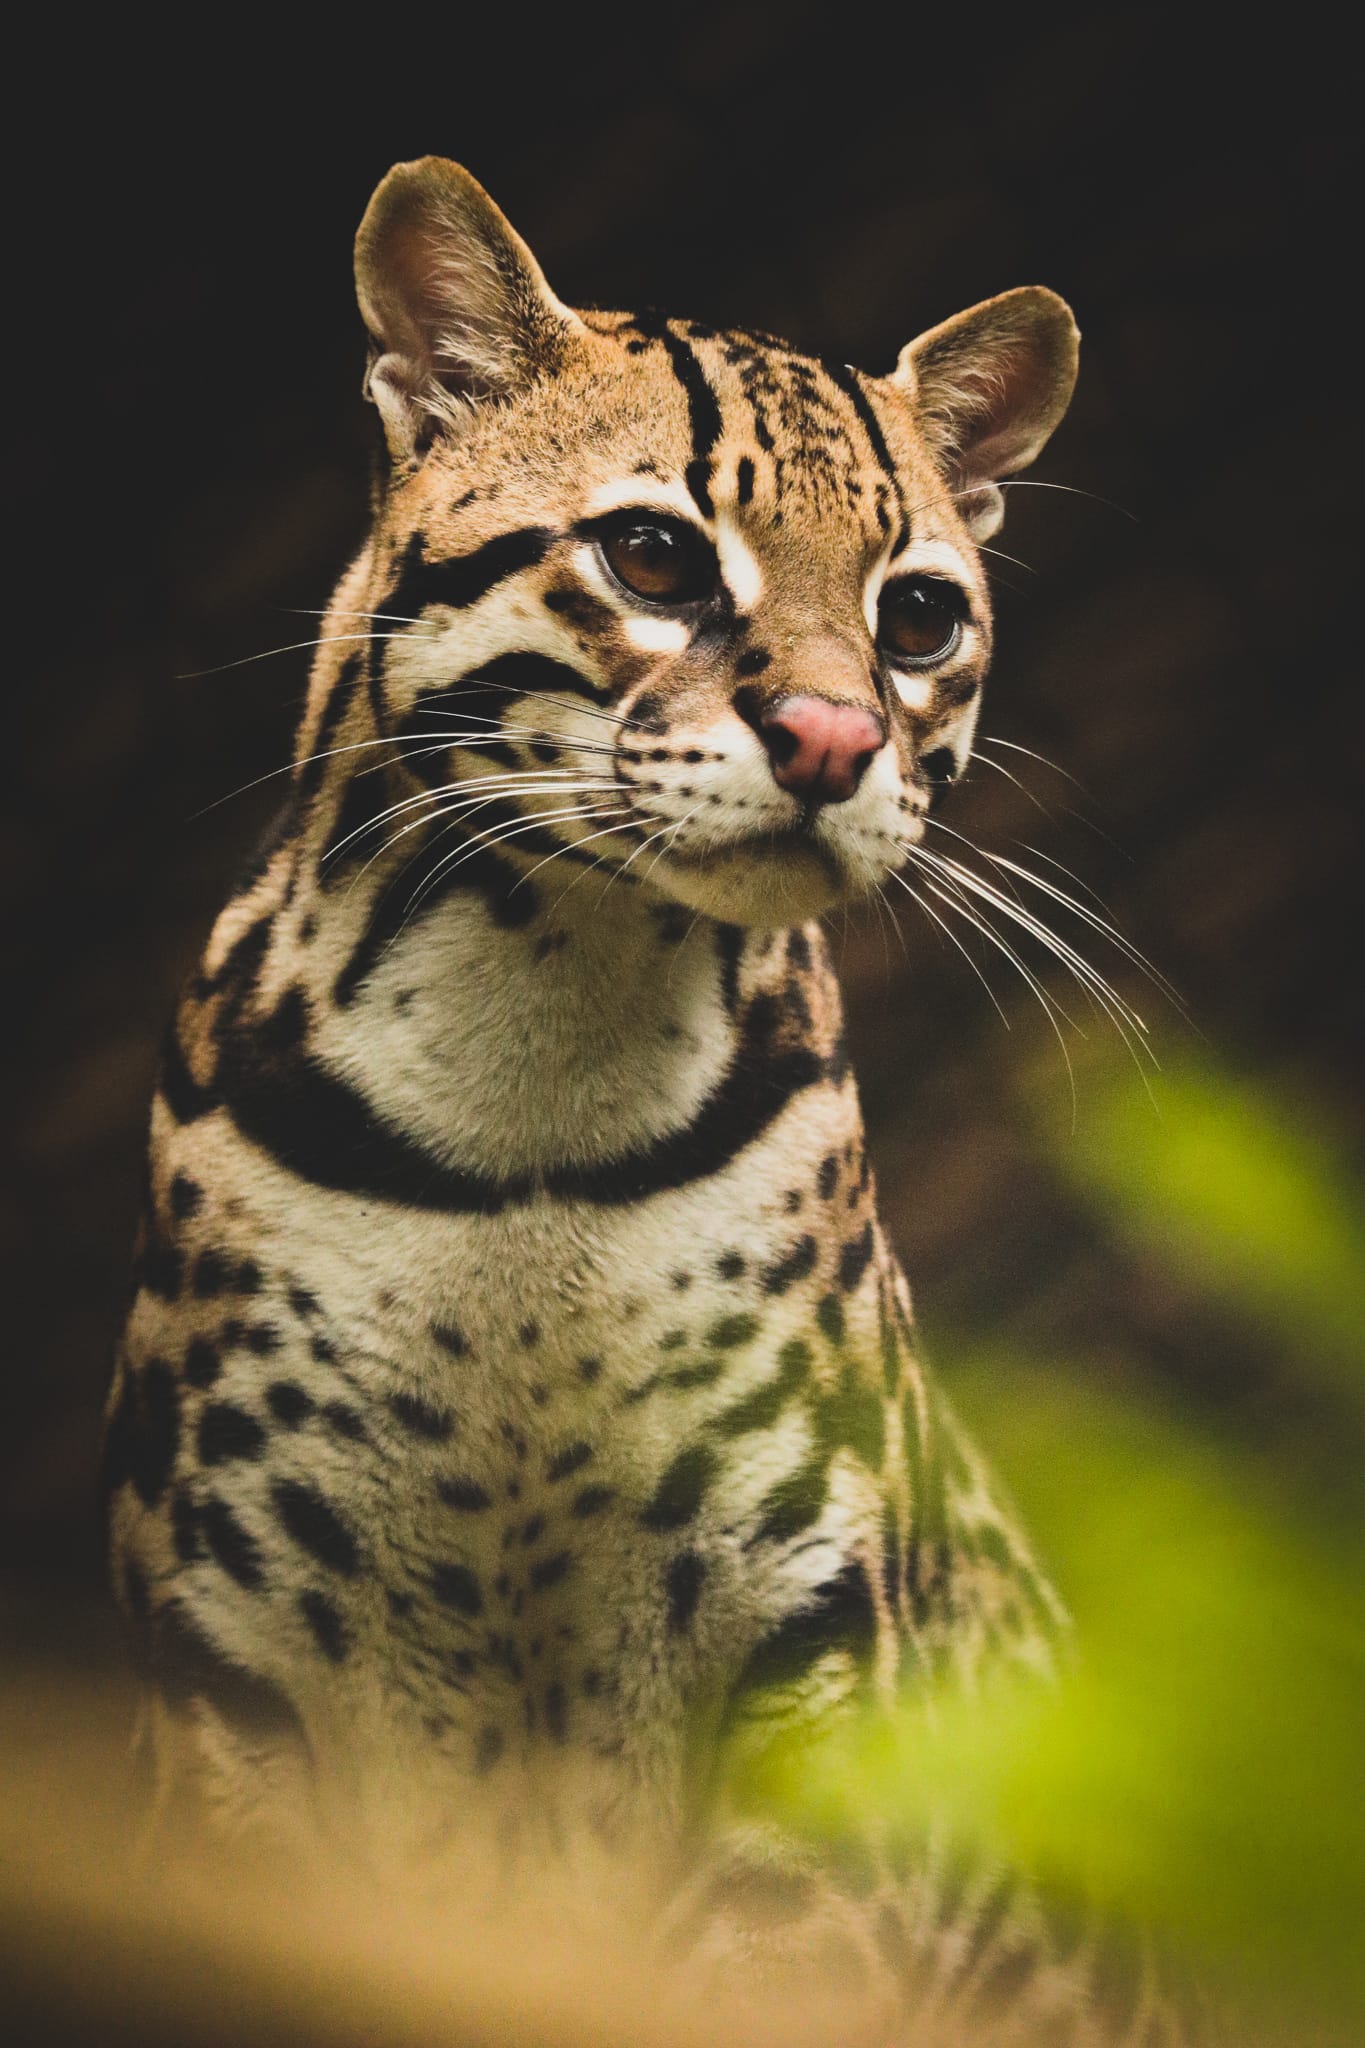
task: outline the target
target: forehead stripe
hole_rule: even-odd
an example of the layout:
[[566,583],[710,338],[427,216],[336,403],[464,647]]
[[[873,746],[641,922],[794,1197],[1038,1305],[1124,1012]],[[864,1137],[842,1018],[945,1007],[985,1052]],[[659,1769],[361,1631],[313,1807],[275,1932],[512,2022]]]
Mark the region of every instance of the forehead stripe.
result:
[[833,383],[846,394],[863,427],[875,459],[890,487],[897,508],[899,532],[892,548],[893,557],[899,552],[909,538],[908,522],[899,477],[871,402],[853,371],[845,365],[825,362],[822,367]]
[[671,323],[659,315],[643,315],[635,323],[641,332],[659,340],[667,351],[673,370],[687,398],[693,458],[684,471],[686,483],[702,514],[709,519],[714,516],[714,506],[709,489],[712,453],[721,436],[723,424],[719,403],[705,375],[695,351]]

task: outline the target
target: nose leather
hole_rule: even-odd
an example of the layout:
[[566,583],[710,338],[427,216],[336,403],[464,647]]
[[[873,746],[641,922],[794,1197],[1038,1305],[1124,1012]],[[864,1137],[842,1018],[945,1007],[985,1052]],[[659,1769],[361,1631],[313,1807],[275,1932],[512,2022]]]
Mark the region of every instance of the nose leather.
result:
[[867,767],[885,742],[885,730],[879,717],[869,709],[802,693],[783,698],[762,708],[756,727],[768,754],[774,779],[779,786],[805,802],[843,802],[855,795]]

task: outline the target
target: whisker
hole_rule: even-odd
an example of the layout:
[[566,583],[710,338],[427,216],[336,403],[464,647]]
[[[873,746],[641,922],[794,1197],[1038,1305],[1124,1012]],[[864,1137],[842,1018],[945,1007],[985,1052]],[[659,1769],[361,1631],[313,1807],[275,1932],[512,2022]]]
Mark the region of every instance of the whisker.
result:
[[999,481],[995,487],[1003,491],[1020,488],[1042,489],[1080,496],[1114,511],[1136,525],[1141,523],[1138,515],[1115,501],[1089,490],[1066,484],[1029,479],[1012,478]]
[[1040,572],[1031,564],[1001,549],[978,542],[974,544],[978,552],[998,558],[1022,569],[1031,575],[1037,576]]
[[[571,771],[504,771],[496,775],[466,779],[409,795],[363,822],[326,851],[320,866],[335,859],[353,842],[369,835],[391,819],[411,810],[432,806],[460,793],[487,792],[482,801],[491,801],[500,795],[533,795],[542,791],[553,794],[592,790],[616,789],[615,782],[588,783],[572,776]],[[430,820],[417,819],[388,840],[379,850],[380,855],[407,832]]]
[[1156,1067],[1159,1063],[1149,1044],[1145,1022],[1130,1003],[1073,947],[1021,903],[963,865],[921,847],[915,849],[915,859],[942,875],[951,875],[961,887],[1029,933],[1060,962],[1112,1022],[1142,1072],[1142,1052]]
[[[601,740],[586,740],[549,729],[509,725],[504,720],[469,711],[447,712],[430,705],[424,705],[422,715],[453,720],[477,721],[493,730],[486,737],[547,741],[569,750],[588,752],[609,756],[615,749]],[[462,744],[458,737],[446,741],[451,746]]]
[[[1003,1025],[1007,1030],[1011,1028],[1007,1014],[982,969],[947,923],[902,875],[893,872],[889,878],[899,883],[939,928],[959,952],[982,984]],[[893,916],[893,927],[900,930]]]
[[[598,868],[608,868],[608,879],[599,898],[599,905],[610,887],[619,877],[628,863],[617,864],[599,855],[591,864],[569,882],[556,898],[550,914],[554,915],[569,893]],[[640,830],[638,820],[632,815],[622,823],[605,829],[599,833],[589,836],[594,839],[603,838],[616,834]]]
[[[568,841],[538,862],[520,878],[515,887],[520,887],[523,882],[527,882],[545,866],[565,853],[578,851],[597,840],[613,834],[630,830],[633,821],[628,818],[625,823],[608,827],[579,839]],[[556,899],[556,908],[568,890]],[[600,812],[595,815],[617,815],[611,812]],[[594,861],[593,865],[609,865],[604,862]]]
[[280,655],[346,642],[372,643],[376,641],[397,639],[403,636],[394,634],[380,635],[365,633],[328,635],[272,648],[198,671],[182,672],[175,677],[176,681],[202,679],[249,665]]
[[[408,914],[394,939],[400,936],[407,923],[444,873],[452,872],[466,861],[485,851],[491,851],[526,832],[535,830],[543,824],[580,819],[595,820],[600,817],[618,815],[613,811],[576,807],[568,807],[562,810],[549,812],[494,833],[486,835],[475,830],[473,844],[444,855],[410,898],[406,907]],[[570,850],[567,841],[562,851]]]
[[[452,699],[459,696],[497,691],[517,697],[527,697],[532,694],[513,685],[482,678],[477,669],[458,679],[457,684],[430,694],[441,699]],[[638,721],[618,713],[613,713],[601,706],[586,703],[575,697],[573,709],[583,715],[593,717],[632,731],[646,732],[647,728]],[[457,686],[468,683],[471,687],[465,688]]]
[[[441,829],[451,831],[464,813],[472,813],[506,797],[541,793],[542,785],[530,790],[514,786],[508,789],[498,778],[491,778],[498,786],[479,798],[464,797],[460,802],[447,804],[434,811],[428,810],[390,834],[358,870],[346,892],[348,899],[376,863],[382,859],[409,834],[422,831],[444,819],[451,821]],[[579,796],[591,793],[589,787],[570,786],[555,789],[554,795]],[[432,802],[437,801],[441,795],[450,795],[461,785],[453,785],[445,791],[432,793]],[[359,828],[354,837],[374,828],[373,824]],[[385,887],[385,893],[398,880],[395,875]],[[422,846],[420,840],[413,856]],[[382,816],[376,823],[385,822]]]
[[[413,733],[400,740],[387,736],[372,737],[300,756],[241,785],[190,814],[187,822],[194,822],[220,806],[272,780],[291,775],[303,767],[354,752],[388,748],[402,761],[424,758],[430,753],[496,743],[501,740],[541,740],[563,746],[566,751],[589,753],[611,758],[613,748],[582,740],[565,741],[562,735],[530,728],[499,727],[492,721],[485,721],[493,728],[485,733],[472,733],[462,738],[441,733]],[[368,774],[386,765],[380,762],[375,769],[367,768],[358,772]],[[417,741],[433,743],[419,747],[413,744]]]
[[[974,746],[970,758],[971,762],[991,767],[1013,785],[1051,821],[1052,814],[1032,790],[1008,769]],[[936,824],[940,821],[930,820]]]
[[1179,1007],[1181,999],[1177,990],[1144,954],[1108,919],[1071,896],[1068,892],[1015,861],[977,846],[963,834],[937,821],[933,821],[937,827],[995,866],[1035,887],[1102,935],[1130,960],[1156,987]]
[[1012,920],[1042,944],[1106,1005],[1112,1003],[1128,1024],[1139,1033],[1145,1034],[1147,1029],[1144,1021],[1136,1011],[1079,952],[1019,900],[959,862],[920,847],[917,851],[920,859],[949,874],[971,893]]
[[926,887],[946,907],[953,909],[997,948],[1022,977],[1040,1004],[1062,1052],[1067,1071],[1073,1107],[1073,1128],[1077,1107],[1077,1097],[1074,1070],[1058,1016],[1079,1030],[1074,1021],[1031,971],[1018,953],[990,923],[987,919],[962,900],[960,894],[948,894],[930,875],[926,879]]
[[995,745],[1026,756],[1068,781],[1090,802],[1096,802],[1091,792],[1069,771],[1049,758],[1034,750],[994,734],[981,734],[973,741],[973,754],[983,744]]

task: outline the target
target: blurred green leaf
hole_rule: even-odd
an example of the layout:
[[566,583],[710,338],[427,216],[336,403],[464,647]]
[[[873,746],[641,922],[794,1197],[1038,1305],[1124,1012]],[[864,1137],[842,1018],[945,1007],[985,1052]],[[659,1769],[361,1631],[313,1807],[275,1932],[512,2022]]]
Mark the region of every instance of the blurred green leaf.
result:
[[971,1369],[963,1401],[1019,1497],[1027,1523],[1073,1604],[1081,1650],[1076,1668],[1055,1691],[1003,1691],[980,1700],[937,1697],[929,1714],[915,1700],[818,1752],[777,1750],[750,1779],[750,1795],[806,1829],[838,1835],[872,1814],[912,1835],[944,1820],[1064,1894],[1082,1894],[1164,1934],[1217,1978],[1299,2017],[1314,2010],[1365,2021],[1365,1816],[1359,1791],[1365,1655],[1360,1545],[1288,1525],[1253,1470],[1231,1465],[1167,1420],[1101,1399],[1078,1377],[1001,1358]]
[[1365,1402],[1365,1203],[1332,1144],[1306,1108],[1292,1107],[1252,1082],[1186,1056],[1172,1059],[1152,1081],[1152,1097],[1122,1061],[1088,1072],[1083,1104],[1073,1134],[1051,1127],[1048,1136],[1055,1162],[1127,1231],[1208,1289],[1277,1330],[1290,1350],[1307,1351],[1356,1402]]

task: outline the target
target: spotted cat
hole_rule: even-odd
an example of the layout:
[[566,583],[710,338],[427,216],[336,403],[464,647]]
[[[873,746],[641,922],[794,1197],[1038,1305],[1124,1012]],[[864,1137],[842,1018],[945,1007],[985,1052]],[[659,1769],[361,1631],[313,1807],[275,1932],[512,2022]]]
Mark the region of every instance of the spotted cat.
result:
[[[923,334],[882,378],[805,355],[764,334],[642,313],[570,311],[478,184],[454,164],[426,158],[387,175],[360,225],[355,267],[386,454],[370,531],[326,614],[281,824],[215,928],[171,1030],[153,1113],[148,1199],[106,1436],[114,1579],[145,1656],[160,1782],[234,1827],[305,1831],[420,1864],[481,1812],[526,1843],[562,1835],[567,1814],[603,1843],[706,1841],[705,1762],[750,1727],[815,1725],[936,1673],[1050,1666],[1055,1601],[917,1358],[907,1286],[883,1234],[819,916],[900,872],[922,840],[930,801],[967,760],[992,634],[979,547],[1002,519],[1001,480],[1033,460],[1069,402],[1078,340],[1067,306],[1044,289],[1012,290]],[[1085,1971],[1019,1966],[1021,1914],[960,1883],[953,1928],[928,1873],[870,1947],[954,2012],[1028,1976],[1073,2020],[1088,2014]],[[699,1867],[716,1897],[753,1848],[717,1824]],[[1136,2038],[1151,2016],[1138,1978],[1114,2038]],[[810,1886],[785,1872],[798,1927]]]

